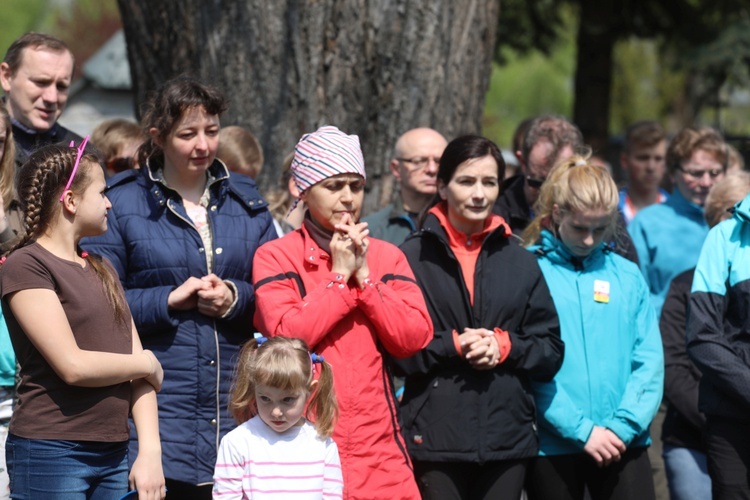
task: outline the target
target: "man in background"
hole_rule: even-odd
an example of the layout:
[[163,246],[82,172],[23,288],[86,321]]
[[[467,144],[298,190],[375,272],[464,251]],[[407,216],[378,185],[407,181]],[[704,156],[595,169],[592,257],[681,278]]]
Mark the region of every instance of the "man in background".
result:
[[22,35],[10,45],[0,66],[0,82],[5,93],[4,103],[11,117],[14,141],[16,145],[16,162],[20,167],[32,152],[43,146],[61,142],[67,145],[72,139],[78,146],[82,138],[59,124],[58,121],[66,105],[73,76],[74,60],[72,53],[63,41],[49,35],[34,32]]
[[668,199],[669,193],[660,187],[666,172],[666,157],[667,143],[665,130],[655,121],[647,120],[637,122],[629,126],[626,132],[620,163],[622,168],[627,174],[627,185],[620,192],[619,209],[628,225],[640,210],[652,204],[662,203]]
[[438,132],[429,128],[416,128],[406,132],[397,140],[390,164],[391,172],[399,182],[399,196],[395,201],[379,211],[366,217],[362,220],[369,223],[370,236],[398,245],[402,243],[410,233],[416,230],[419,213],[433,200],[437,191],[437,175],[439,162],[448,141]]

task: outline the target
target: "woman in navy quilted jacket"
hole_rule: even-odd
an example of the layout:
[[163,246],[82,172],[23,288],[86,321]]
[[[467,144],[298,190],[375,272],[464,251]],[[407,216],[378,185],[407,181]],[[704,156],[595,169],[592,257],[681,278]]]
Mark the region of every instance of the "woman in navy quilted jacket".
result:
[[[154,352],[164,368],[165,382],[158,397],[160,430],[168,498],[210,498],[213,468],[220,439],[235,426],[226,408],[234,359],[242,343],[253,336],[254,291],[251,282],[251,264],[256,248],[275,237],[271,216],[252,179],[231,174],[215,156],[219,140],[219,116],[227,107],[225,99],[216,89],[190,78],[182,77],[165,82],[150,101],[142,120],[149,138],[139,151],[140,170],[123,172],[109,179],[107,194],[113,205],[108,218],[110,231],[83,244],[110,259],[118,272],[144,346]],[[138,443],[131,439],[131,453]]]

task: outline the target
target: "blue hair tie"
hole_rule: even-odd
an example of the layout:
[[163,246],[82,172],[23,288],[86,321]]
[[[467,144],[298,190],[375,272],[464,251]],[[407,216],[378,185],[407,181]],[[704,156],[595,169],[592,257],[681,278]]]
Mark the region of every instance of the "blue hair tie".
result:
[[314,354],[316,353],[311,353],[310,356],[312,363],[322,363],[324,362],[324,358],[322,355]]
[[254,335],[255,341],[256,339],[257,347],[258,347],[262,346],[268,339],[269,338],[263,336],[260,332],[255,332]]

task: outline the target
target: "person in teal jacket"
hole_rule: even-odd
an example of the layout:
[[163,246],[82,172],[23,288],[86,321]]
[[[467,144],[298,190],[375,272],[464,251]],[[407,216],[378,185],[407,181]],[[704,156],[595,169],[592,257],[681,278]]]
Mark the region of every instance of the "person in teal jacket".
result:
[[750,301],[750,194],[733,208],[731,218],[715,226],[709,233],[701,252],[695,271],[690,298],[686,337],[688,355],[702,373],[698,401],[700,410],[706,418],[703,440],[707,450],[708,470],[712,484],[712,497],[717,500],[750,498],[750,359],[750,309],[747,305]]
[[648,284],[655,311],[659,317],[671,280],[681,273],[695,266],[702,246],[709,229],[703,215],[703,208],[707,196],[714,184],[724,177],[728,160],[727,146],[720,134],[711,128],[698,128],[688,127],[683,129],[672,139],[667,152],[667,167],[675,188],[669,199],[665,203],[652,205],[640,211],[629,225],[628,230],[637,252],[641,270]]
[[593,499],[649,499],[655,496],[647,450],[650,440],[648,429],[662,399],[664,366],[661,338],[647,285],[637,265],[614,253],[605,243],[611,239],[617,218],[618,193],[614,181],[603,167],[591,164],[581,157],[572,157],[554,167],[543,186],[535,208],[536,217],[524,234],[524,241],[537,257],[557,309],[566,349],[562,367],[552,381],[532,385],[536,401],[540,454],[529,469],[527,488],[529,499],[583,499],[587,487]]

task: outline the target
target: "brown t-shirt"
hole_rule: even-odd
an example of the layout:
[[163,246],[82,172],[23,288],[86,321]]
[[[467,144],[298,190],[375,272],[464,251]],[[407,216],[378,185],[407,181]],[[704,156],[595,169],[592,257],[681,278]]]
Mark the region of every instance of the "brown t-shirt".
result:
[[[2,307],[20,368],[21,381],[18,391],[18,403],[14,411],[10,425],[10,432],[23,438],[112,442],[126,441],[129,436],[128,418],[131,390],[129,382],[100,388],[78,387],[66,384],[56,373],[22,330],[7,304],[6,297],[13,292],[31,289],[49,289],[55,291],[67,317],[78,347],[85,350],[127,354],[132,353],[131,318],[128,311],[124,322],[116,322],[113,310],[104,293],[102,282],[89,264],[84,268],[77,263],[58,258],[35,242],[12,253],[0,269],[0,292],[2,296]],[[109,262],[105,261],[112,273],[116,273]]]

